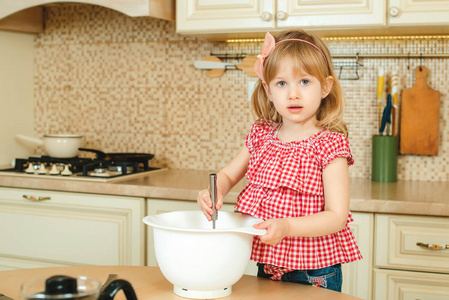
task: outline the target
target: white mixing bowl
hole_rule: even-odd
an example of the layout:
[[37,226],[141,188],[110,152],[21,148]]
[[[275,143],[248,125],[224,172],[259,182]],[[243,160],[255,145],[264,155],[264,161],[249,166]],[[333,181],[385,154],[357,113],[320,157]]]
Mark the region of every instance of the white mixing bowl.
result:
[[216,229],[212,229],[212,222],[208,221],[201,211],[178,211],[145,217],[143,221],[154,228],[154,244],[157,262],[163,274],[174,286],[174,291],[177,295],[188,298],[202,299],[223,297],[232,293],[232,285],[242,277],[250,259],[253,235],[265,235],[266,230],[253,229],[252,225],[262,222],[262,220],[238,213],[224,212],[220,211],[216,223]]

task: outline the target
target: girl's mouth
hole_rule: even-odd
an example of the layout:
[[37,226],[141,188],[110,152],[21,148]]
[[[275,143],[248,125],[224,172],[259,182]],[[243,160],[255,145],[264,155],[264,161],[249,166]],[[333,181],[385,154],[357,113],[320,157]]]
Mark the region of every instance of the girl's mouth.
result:
[[301,111],[303,107],[298,105],[291,105],[293,106],[288,106],[288,110],[291,112],[299,112]]

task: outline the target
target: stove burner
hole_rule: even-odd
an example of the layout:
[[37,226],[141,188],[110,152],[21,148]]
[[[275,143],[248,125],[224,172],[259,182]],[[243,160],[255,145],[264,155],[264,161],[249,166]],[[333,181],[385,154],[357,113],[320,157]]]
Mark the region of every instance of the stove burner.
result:
[[100,174],[105,173],[107,172],[107,168],[101,167],[94,169],[94,173]]
[[64,159],[65,158],[56,158],[48,156],[40,156],[38,157],[30,157],[26,159],[20,158],[15,159],[15,165],[14,169],[0,170],[1,171],[41,175],[64,176],[100,177],[109,178],[144,172],[147,171],[160,169],[149,167],[148,158],[132,158],[132,160],[120,161],[115,161],[98,159],[84,158],[77,157]]

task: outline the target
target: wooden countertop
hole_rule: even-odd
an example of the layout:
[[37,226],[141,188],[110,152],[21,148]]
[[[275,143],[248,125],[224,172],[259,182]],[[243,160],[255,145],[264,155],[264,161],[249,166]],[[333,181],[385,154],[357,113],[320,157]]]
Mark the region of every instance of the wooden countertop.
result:
[[[7,176],[0,173],[0,186],[73,192],[116,195],[151,198],[196,201],[198,191],[208,186],[209,174],[213,171],[205,170],[173,169],[166,169],[154,172],[142,177],[110,183],[92,182],[58,179],[44,179],[36,177],[19,177]],[[436,216],[449,216],[449,182],[409,181],[400,181],[393,183],[376,183],[368,179],[358,178],[351,178],[350,182],[351,196],[350,208],[352,211]],[[225,197],[225,203],[235,203],[239,193],[244,187],[246,183],[245,178],[232,189],[230,193]]]
[[[157,267],[101,266],[78,266],[74,267],[65,267],[26,269],[0,272],[0,292],[14,299],[19,299],[19,294],[21,283],[34,279],[41,278],[47,278],[54,275],[85,276],[105,282],[109,273],[118,274],[118,279],[125,279],[131,283],[136,293],[138,299],[166,300],[177,299],[185,299],[174,294],[172,284],[168,282]],[[316,287],[276,281],[245,275],[232,287],[232,294],[221,299],[229,300],[234,299],[296,299],[319,300],[323,299],[336,300],[355,300],[359,298]],[[114,299],[125,299],[123,292],[119,292]]]

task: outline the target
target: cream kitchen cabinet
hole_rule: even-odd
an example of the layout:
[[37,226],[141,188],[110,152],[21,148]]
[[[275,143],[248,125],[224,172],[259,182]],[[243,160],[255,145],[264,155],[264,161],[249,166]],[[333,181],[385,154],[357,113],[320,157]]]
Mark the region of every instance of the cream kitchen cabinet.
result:
[[366,300],[370,300],[372,292],[372,269],[373,261],[374,227],[374,214],[370,213],[364,213],[352,212],[354,222],[350,223],[349,226],[357,241],[361,254],[362,252],[363,260],[342,265],[343,281],[342,292]]
[[449,1],[421,0],[389,0],[388,15],[388,22],[390,26],[420,26],[443,25],[449,25]]
[[220,1],[199,1],[177,0],[177,8],[176,20],[177,32],[187,34],[235,33],[256,32],[263,32],[271,30],[294,28],[312,28],[329,29],[382,26],[386,26],[386,2],[370,0],[344,1],[336,1],[332,0],[320,1],[269,0],[253,1],[246,0]]
[[419,299],[432,300],[449,299],[449,218],[414,216],[391,215],[377,214],[376,219],[374,283],[375,281],[374,295],[373,299],[377,300],[392,299]]
[[0,270],[41,267],[84,265],[144,265],[144,225],[141,221],[145,212],[145,200],[141,198],[72,193],[1,187],[0,195]]
[[286,0],[277,0],[276,19],[276,29],[299,28],[337,29],[342,28],[348,29],[353,28],[366,28],[384,26],[386,25],[386,19],[385,12],[386,2],[377,0],[338,1],[336,0],[312,1]]
[[231,32],[260,31],[267,31],[275,28],[275,20],[273,16],[275,12],[275,4],[274,0],[262,0],[258,1],[238,0],[228,1],[224,0],[204,1],[177,0],[176,5],[176,31],[180,33],[194,34]]

